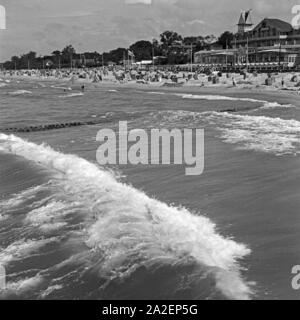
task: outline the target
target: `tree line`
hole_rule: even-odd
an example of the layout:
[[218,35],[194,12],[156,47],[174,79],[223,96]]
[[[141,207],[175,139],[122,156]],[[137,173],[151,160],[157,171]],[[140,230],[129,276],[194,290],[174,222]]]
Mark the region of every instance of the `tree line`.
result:
[[70,44],[61,50],[54,50],[51,55],[41,56],[37,56],[36,52],[31,51],[20,56],[13,56],[10,61],[6,61],[2,66],[6,69],[36,69],[82,67],[92,67],[106,65],[113,63],[120,64],[126,59],[128,59],[128,50],[134,54],[135,61],[152,60],[154,56],[156,64],[185,64],[191,62],[193,52],[204,50],[209,50],[213,48],[232,48],[232,43],[234,39],[234,34],[228,31],[224,32],[218,39],[214,35],[202,36],[195,36],[183,37],[175,31],[165,31],[160,36],[160,40],[153,39],[152,42],[144,40],[137,41],[128,48],[118,48],[101,54],[97,52],[91,52],[77,53],[74,47]]

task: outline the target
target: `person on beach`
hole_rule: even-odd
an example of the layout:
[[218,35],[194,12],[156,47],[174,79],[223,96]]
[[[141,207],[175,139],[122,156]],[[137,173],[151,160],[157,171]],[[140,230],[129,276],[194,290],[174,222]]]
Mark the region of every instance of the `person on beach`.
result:
[[234,77],[232,78],[233,84],[233,86],[236,87],[236,82]]

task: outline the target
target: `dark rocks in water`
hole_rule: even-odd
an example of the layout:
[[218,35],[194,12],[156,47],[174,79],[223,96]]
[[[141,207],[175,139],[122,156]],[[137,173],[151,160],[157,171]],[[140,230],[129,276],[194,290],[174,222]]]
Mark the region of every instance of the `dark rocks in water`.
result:
[[217,112],[223,113],[227,112],[232,113],[238,112],[237,108],[233,108],[235,109],[231,109],[221,110]]
[[105,122],[104,121],[100,119],[101,120],[96,120],[84,122],[73,122],[65,123],[47,124],[36,126],[31,126],[20,128],[6,128],[0,129],[0,131],[9,132],[13,132],[11,133],[17,132],[21,132],[23,133],[44,131],[57,130],[65,128],[76,127],[88,125],[95,125],[101,123]]

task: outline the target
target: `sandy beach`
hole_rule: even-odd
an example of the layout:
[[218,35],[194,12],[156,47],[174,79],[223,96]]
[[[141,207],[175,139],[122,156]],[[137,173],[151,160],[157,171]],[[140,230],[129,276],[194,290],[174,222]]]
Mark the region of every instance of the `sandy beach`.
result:
[[[42,83],[45,82],[54,82],[67,84],[67,87],[73,90],[81,91],[83,85],[85,90],[92,88],[127,88],[152,91],[179,92],[234,96],[238,95],[240,97],[252,95],[256,97],[262,96],[267,97],[270,102],[275,101],[282,103],[290,103],[297,106],[300,105],[299,97],[300,93],[300,73],[294,73],[272,74],[272,85],[265,85],[266,80],[270,77],[268,74],[257,74],[259,75],[247,74],[245,80],[243,75],[237,74],[232,74],[228,75],[224,74],[219,78],[219,84],[213,84],[208,80],[208,76],[201,74],[199,80],[179,81],[177,84],[169,80],[158,82],[139,83],[138,81],[131,81],[121,82],[116,80],[111,72],[108,76],[103,77],[103,81],[96,83],[89,79],[82,79],[78,77],[74,78],[58,78],[54,76],[45,77],[32,75],[33,76],[23,75],[0,75],[0,83],[5,85],[5,81],[34,81]],[[177,76],[182,80],[182,73]],[[235,82],[233,86],[233,78]]]

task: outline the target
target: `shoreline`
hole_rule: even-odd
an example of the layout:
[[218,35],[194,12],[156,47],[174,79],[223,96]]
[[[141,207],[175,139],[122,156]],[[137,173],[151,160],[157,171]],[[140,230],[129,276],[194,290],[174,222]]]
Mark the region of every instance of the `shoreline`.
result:
[[[94,83],[89,79],[77,79],[73,81],[69,78],[57,78],[53,76],[48,77],[44,77],[12,75],[10,76],[0,77],[5,84],[5,80],[16,81],[32,81],[45,83],[50,82],[55,82],[69,85],[74,90],[80,90],[79,86],[84,85],[87,90],[90,88],[99,88],[130,89],[138,89],[143,91],[172,92],[198,94],[208,94],[221,96],[244,97],[255,95],[255,99],[259,99],[259,96],[263,96],[271,102],[276,102],[284,104],[291,104],[300,107],[300,101],[299,97],[300,93],[300,88],[297,90],[290,90],[286,88],[280,88],[273,86],[259,85],[255,84],[249,85],[242,85],[238,84],[235,86],[226,83],[202,85],[201,83],[197,82],[184,83],[183,85],[166,82],[158,82],[144,84],[138,83],[135,81],[131,81],[123,83],[109,79],[105,79],[101,82]],[[284,76],[292,76],[291,74],[287,74]]]

